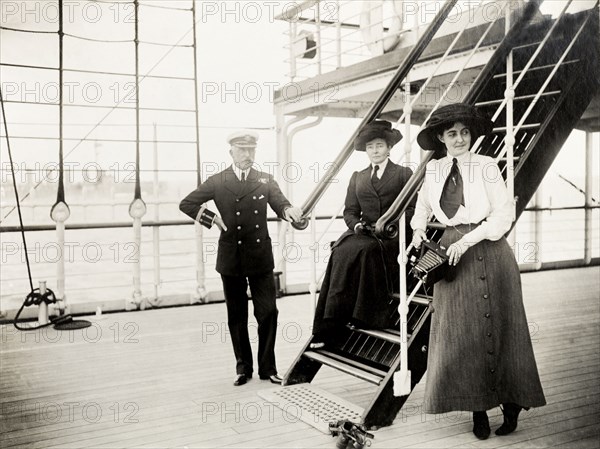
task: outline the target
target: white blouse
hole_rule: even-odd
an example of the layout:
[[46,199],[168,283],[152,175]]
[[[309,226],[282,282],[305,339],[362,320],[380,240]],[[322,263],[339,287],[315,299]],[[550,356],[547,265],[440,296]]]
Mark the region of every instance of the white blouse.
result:
[[493,158],[473,153],[469,151],[457,157],[458,164],[463,180],[463,189],[465,205],[461,205],[454,217],[448,218],[442,210],[439,202],[446,179],[451,169],[453,156],[449,154],[442,159],[430,161],[427,165],[424,183],[418,195],[415,213],[411,221],[411,228],[426,230],[427,223],[433,214],[439,222],[447,226],[455,226],[461,224],[478,223],[484,220],[480,226],[463,236],[462,240],[471,246],[485,239],[494,241],[500,239],[511,227],[513,216],[513,200],[509,198],[507,189],[498,166]]

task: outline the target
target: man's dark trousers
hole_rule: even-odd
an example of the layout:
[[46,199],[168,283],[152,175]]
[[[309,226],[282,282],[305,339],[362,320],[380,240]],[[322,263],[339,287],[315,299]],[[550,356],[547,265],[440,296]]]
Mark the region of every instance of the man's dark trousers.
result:
[[253,357],[248,335],[248,303],[247,288],[249,284],[254,308],[254,315],[258,324],[258,334],[259,342],[258,355],[259,377],[267,377],[277,373],[274,349],[276,337],[278,312],[275,301],[276,295],[273,272],[270,271],[260,275],[248,276],[231,276],[221,275],[227,308],[229,329],[236,359],[236,368],[237,374],[245,374],[249,377],[253,372]]

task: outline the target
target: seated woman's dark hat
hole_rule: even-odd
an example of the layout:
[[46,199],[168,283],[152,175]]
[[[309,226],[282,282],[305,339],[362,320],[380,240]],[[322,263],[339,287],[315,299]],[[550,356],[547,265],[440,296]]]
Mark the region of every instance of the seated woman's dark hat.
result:
[[399,130],[392,128],[391,122],[383,120],[375,120],[362,127],[354,141],[354,149],[358,151],[366,151],[366,144],[371,141],[378,138],[384,139],[390,148],[397,144],[402,139],[402,135]]
[[451,126],[456,122],[460,122],[469,127],[472,135],[472,145],[481,136],[491,133],[493,126],[493,122],[486,117],[474,106],[462,103],[445,105],[434,112],[427,123],[425,128],[421,130],[417,137],[417,141],[421,148],[432,151],[445,149],[444,144],[438,139],[438,135],[443,133],[444,127]]

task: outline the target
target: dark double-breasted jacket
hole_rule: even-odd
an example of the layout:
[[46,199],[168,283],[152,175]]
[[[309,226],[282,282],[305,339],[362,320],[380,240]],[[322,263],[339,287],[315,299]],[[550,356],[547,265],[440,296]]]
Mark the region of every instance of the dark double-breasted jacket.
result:
[[231,276],[248,276],[262,274],[274,268],[274,263],[271,240],[267,229],[267,203],[280,218],[284,217],[284,210],[292,206],[281,191],[277,183],[270,174],[251,169],[245,182],[240,181],[231,167],[210,177],[180,202],[180,210],[209,228],[212,221],[206,217],[214,215],[202,206],[213,199],[220,215],[227,228],[219,237],[216,270],[221,274]]

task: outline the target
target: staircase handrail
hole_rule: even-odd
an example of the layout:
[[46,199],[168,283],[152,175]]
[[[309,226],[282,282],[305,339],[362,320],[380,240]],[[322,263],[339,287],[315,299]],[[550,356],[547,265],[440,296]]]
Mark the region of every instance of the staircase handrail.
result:
[[396,92],[397,88],[407,75],[429,44],[457,2],[457,0],[449,0],[441,9],[427,29],[399,67],[391,80],[374,103],[344,146],[342,150],[302,206],[303,216],[302,220],[291,224],[297,229],[301,230],[306,229],[309,223],[307,216],[311,212],[341,168],[352,154],[354,141],[362,127],[376,118],[381,112]]

